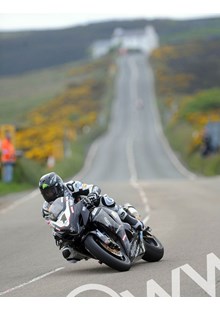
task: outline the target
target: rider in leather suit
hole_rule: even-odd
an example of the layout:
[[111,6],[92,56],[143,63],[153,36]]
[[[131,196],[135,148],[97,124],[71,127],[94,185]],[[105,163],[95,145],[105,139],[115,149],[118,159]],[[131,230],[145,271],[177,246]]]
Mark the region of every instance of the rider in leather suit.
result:
[[[92,204],[104,206],[110,208],[118,213],[122,221],[129,223],[134,229],[139,230],[144,230],[144,224],[139,220],[128,214],[128,212],[121,206],[116,204],[114,200],[107,195],[108,194],[101,195],[101,190],[98,186],[91,184],[84,184],[79,181],[71,181],[64,183],[60,176],[53,172],[41,176],[39,183],[39,188],[43,197],[45,201],[42,208],[42,214],[46,221],[50,224],[51,217],[50,210],[50,206],[57,198],[62,197],[70,193],[77,203],[81,196],[84,196],[85,201],[88,205],[92,205]],[[62,251],[63,257],[70,262],[76,262],[79,260],[75,254],[73,249],[68,245],[68,242],[62,242],[62,238],[58,233],[54,231],[53,234],[57,244]]]

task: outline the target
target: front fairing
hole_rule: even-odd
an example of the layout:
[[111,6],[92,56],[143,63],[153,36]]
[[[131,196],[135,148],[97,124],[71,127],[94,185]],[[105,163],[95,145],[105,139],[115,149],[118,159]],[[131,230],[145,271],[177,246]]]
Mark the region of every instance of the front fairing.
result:
[[143,241],[143,233],[141,230],[140,232],[136,232],[134,236],[132,242],[131,240],[130,253],[130,258],[132,262],[134,262],[143,256],[145,252],[145,249]]
[[130,243],[127,237],[127,235],[125,231],[124,226],[116,212],[112,210],[109,210],[109,208],[102,207],[98,207],[93,210],[91,214],[92,218],[92,221],[99,229],[100,227],[118,236],[121,241],[123,247],[127,254],[129,254],[130,250]]
[[88,210],[83,206],[82,202],[80,202],[76,204],[75,205],[74,200],[71,195],[66,195],[68,196],[57,198],[51,206],[49,210],[52,215],[52,219],[54,215],[55,220],[51,220],[51,226],[56,230],[69,233],[73,235],[79,235],[83,229],[85,224],[88,219],[89,213],[88,215]]

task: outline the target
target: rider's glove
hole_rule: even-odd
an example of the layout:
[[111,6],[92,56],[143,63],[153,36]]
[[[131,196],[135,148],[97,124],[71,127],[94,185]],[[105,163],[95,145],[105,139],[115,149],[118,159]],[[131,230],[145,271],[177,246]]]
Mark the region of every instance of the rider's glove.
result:
[[100,198],[100,196],[95,192],[91,192],[93,193],[88,194],[87,198],[89,198],[91,202],[92,203],[93,203],[99,200]]
[[96,205],[98,205],[100,200],[100,199],[99,195],[95,192],[91,192],[93,193],[88,194],[88,196],[83,199],[84,204],[86,207],[90,207]]

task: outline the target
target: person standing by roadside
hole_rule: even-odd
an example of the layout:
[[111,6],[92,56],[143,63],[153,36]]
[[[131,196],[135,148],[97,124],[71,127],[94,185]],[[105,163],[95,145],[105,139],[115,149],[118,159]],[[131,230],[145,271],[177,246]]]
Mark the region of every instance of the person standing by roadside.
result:
[[5,183],[10,183],[13,179],[13,174],[14,166],[16,159],[15,147],[14,146],[12,141],[10,132],[6,130],[5,137],[1,142],[1,155],[2,175],[2,181]]

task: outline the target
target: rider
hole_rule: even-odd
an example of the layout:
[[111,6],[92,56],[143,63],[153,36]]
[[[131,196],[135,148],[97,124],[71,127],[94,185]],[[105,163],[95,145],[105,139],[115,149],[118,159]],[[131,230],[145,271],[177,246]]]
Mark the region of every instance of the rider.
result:
[[[128,214],[128,212],[121,206],[116,204],[114,200],[107,195],[108,194],[101,195],[101,190],[98,186],[91,184],[84,184],[79,181],[71,181],[64,183],[61,177],[54,172],[49,173],[44,175],[40,178],[39,184],[39,188],[43,197],[45,201],[42,208],[42,214],[45,219],[50,223],[50,206],[57,198],[62,197],[66,195],[71,194],[76,203],[82,195],[87,205],[94,205],[92,204],[108,207],[117,212],[122,221],[129,223],[134,229],[139,230],[144,230],[144,224],[139,220]],[[74,251],[70,245],[66,242],[62,242],[62,238],[59,233],[53,232],[57,245],[60,246],[64,258],[71,262],[76,262],[79,261],[75,259]]]

